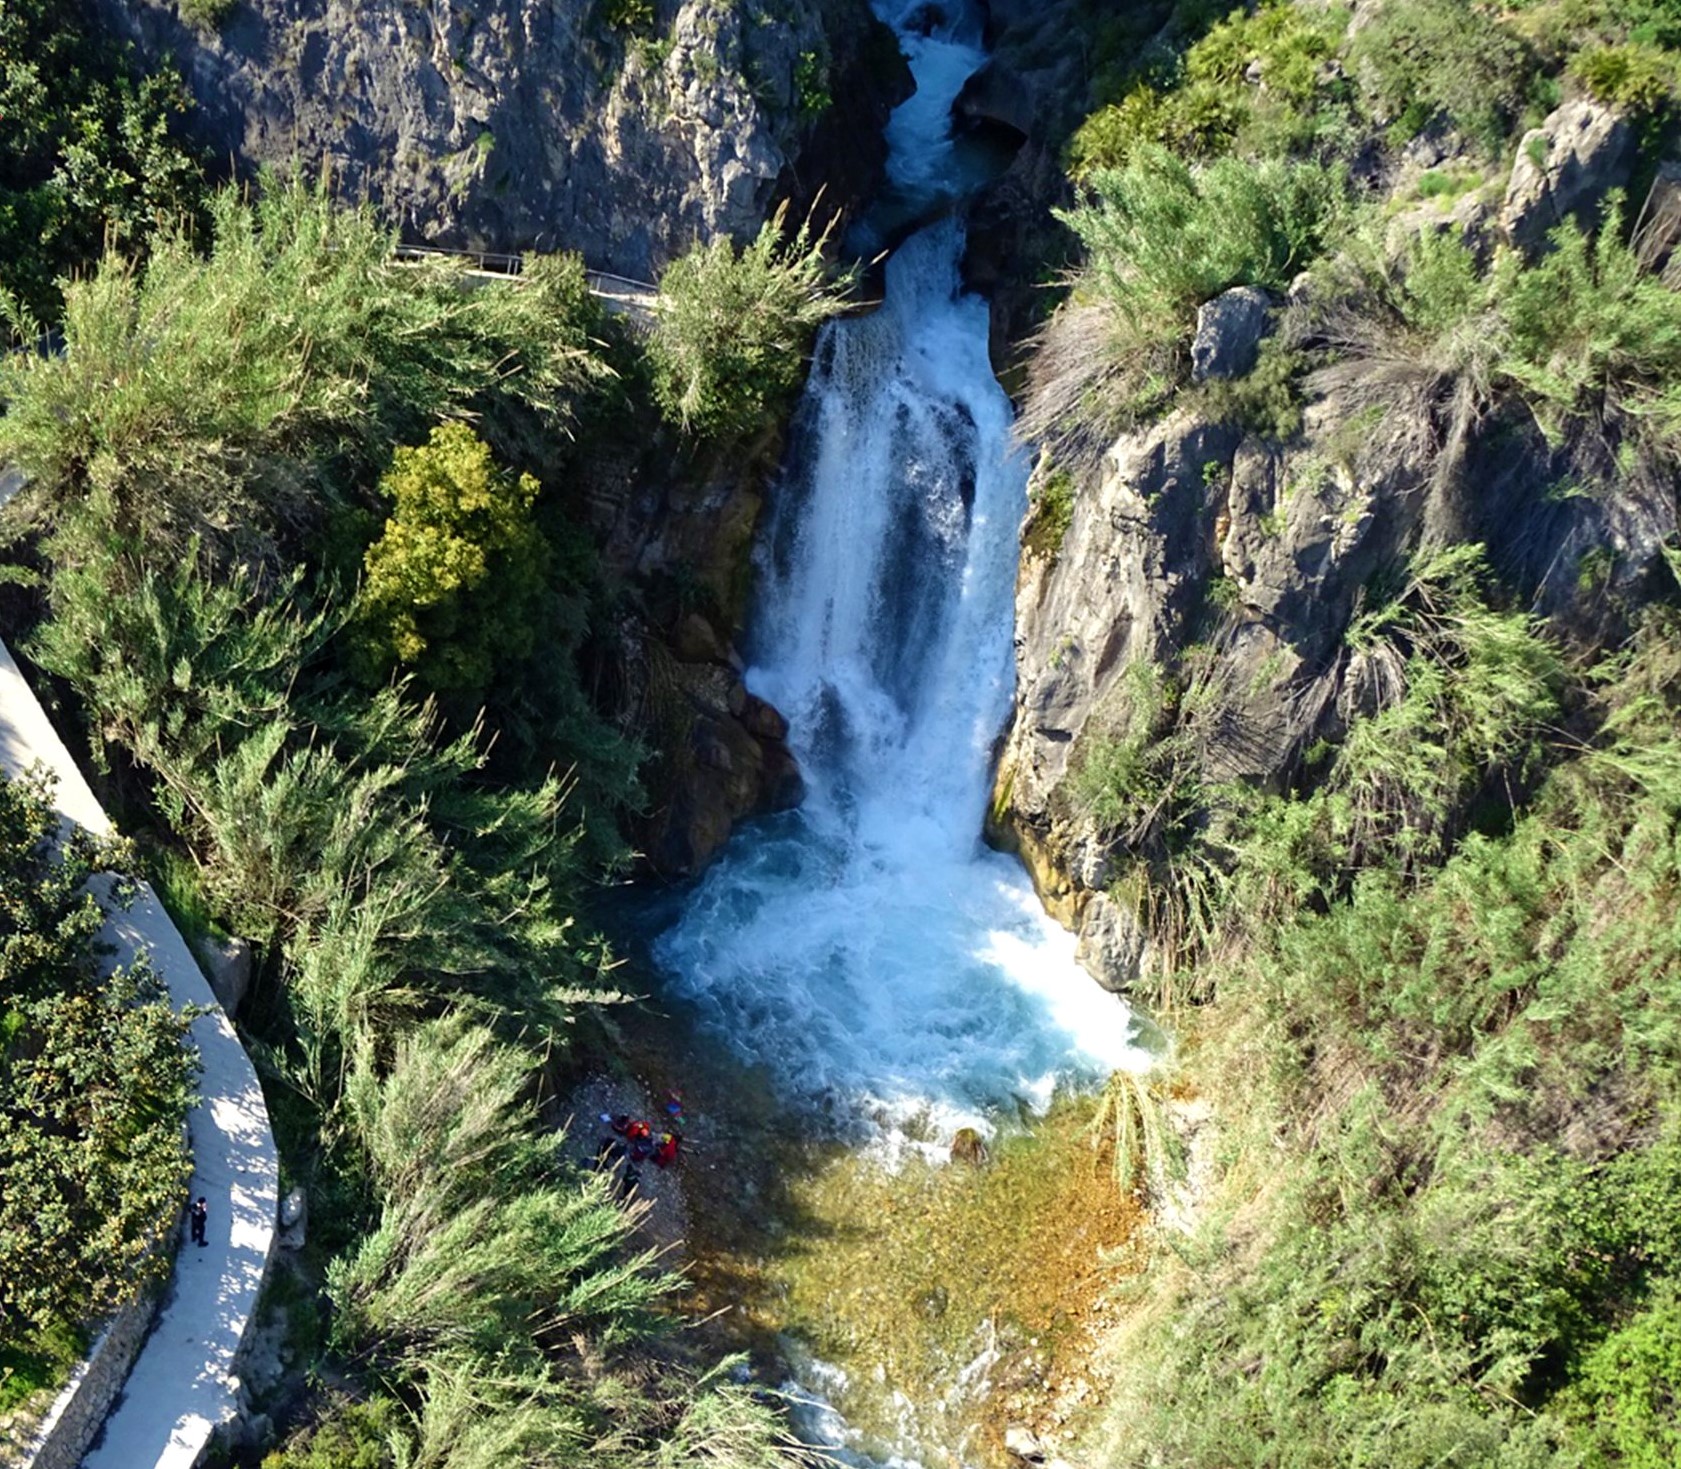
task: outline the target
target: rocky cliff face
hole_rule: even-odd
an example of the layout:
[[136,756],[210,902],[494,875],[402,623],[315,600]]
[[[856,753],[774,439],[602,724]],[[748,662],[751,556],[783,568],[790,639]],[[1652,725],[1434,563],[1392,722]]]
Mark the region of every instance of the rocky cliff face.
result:
[[579,470],[609,575],[641,588],[637,611],[625,619],[611,660],[620,684],[614,700],[620,722],[638,731],[657,756],[645,774],[651,807],[635,824],[633,838],[652,872],[668,877],[687,877],[704,868],[741,818],[795,806],[804,794],[798,766],[786,742],[787,724],[777,710],[748,692],[734,639],[745,617],[753,539],[767,486],[775,473],[780,441],[775,437],[736,450],[724,461],[690,462],[662,429],[639,435],[634,425],[622,425],[616,440],[603,439]]
[[1204,777],[1277,788],[1314,740],[1339,736],[1352,686],[1344,635],[1370,584],[1423,543],[1462,538],[1485,543],[1496,569],[1568,638],[1602,641],[1663,575],[1663,540],[1677,531],[1673,493],[1632,483],[1614,498],[1563,494],[1568,476],[1533,427],[1509,420],[1489,425],[1451,486],[1440,483],[1435,456],[1425,445],[1382,434],[1351,444],[1358,416],[1333,398],[1315,407],[1300,438],[1286,446],[1186,412],[1116,442],[1096,483],[1085,486],[1058,555],[1026,557],[1017,595],[1018,692],[998,782],[998,835],[1021,849],[1049,909],[1081,935],[1081,959],[1101,983],[1124,990],[1154,961],[1148,936],[1110,898],[1113,839],[1079,814],[1067,780],[1095,743],[1112,732],[1130,670],[1141,664],[1183,673],[1187,650],[1202,649],[1198,679],[1208,701],[1196,723]]
[[[1080,958],[1103,984],[1122,990],[1165,959],[1132,909],[1109,892],[1126,855],[1125,838],[1100,828],[1072,797],[1070,778],[1126,718],[1129,671],[1148,666],[1199,698],[1191,732],[1201,779],[1278,789],[1296,777],[1304,751],[1322,739],[1338,740],[1361,701],[1358,661],[1344,639],[1353,617],[1417,550],[1463,542],[1481,543],[1502,585],[1568,645],[1605,646],[1622,636],[1634,609],[1671,584],[1663,545],[1678,532],[1675,485],[1605,442],[1587,450],[1601,459],[1584,474],[1584,448],[1549,443],[1528,413],[1513,405],[1456,428],[1408,413],[1374,413],[1370,385],[1347,373],[1321,384],[1298,434],[1285,443],[1209,417],[1208,400],[1183,394],[1177,412],[1119,438],[1076,490],[1071,520],[1056,545],[1029,531],[1017,596],[1017,698],[996,784],[994,838],[1020,849],[1050,910],[1080,934]],[[1305,279],[1267,314],[1267,325],[1303,341],[1314,311]],[[1535,168],[1533,152],[1517,167],[1503,221],[1484,225],[1523,245],[1530,238],[1514,226]],[[1412,228],[1470,227],[1445,215]]]
[[803,208],[823,182],[829,209],[867,194],[882,163],[881,124],[909,84],[896,47],[862,0],[623,0],[238,0],[215,31],[184,23],[168,0],[99,0],[112,24],[152,59],[173,58],[198,103],[197,128],[212,152],[245,172],[264,165],[328,169],[342,195],[374,201],[411,240],[490,250],[579,250],[594,267],[646,278],[698,238],[751,236],[782,197]]

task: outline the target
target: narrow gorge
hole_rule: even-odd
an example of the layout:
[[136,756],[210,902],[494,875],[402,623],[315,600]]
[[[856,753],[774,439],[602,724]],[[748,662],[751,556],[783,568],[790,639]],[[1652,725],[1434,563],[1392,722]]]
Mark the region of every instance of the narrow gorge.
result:
[[[111,836],[63,831],[18,739],[0,782],[0,1464],[74,1461],[123,1369],[107,1351],[192,1299],[235,1371],[155,1329],[135,1383],[209,1373],[218,1420],[149,1388],[127,1417],[196,1422],[158,1465],[286,1469],[1643,1469],[1681,1454],[1681,61],[1674,0],[0,0],[0,640],[17,660],[0,728],[34,728]],[[175,979],[199,963],[263,1091],[282,1200],[248,1190],[275,1246],[240,1298],[181,1287],[224,1278],[240,1182],[209,1187],[209,1233],[184,1250],[185,1205],[215,1161],[182,1120],[219,1104]],[[181,938],[168,985],[100,948],[130,885],[143,876]]]

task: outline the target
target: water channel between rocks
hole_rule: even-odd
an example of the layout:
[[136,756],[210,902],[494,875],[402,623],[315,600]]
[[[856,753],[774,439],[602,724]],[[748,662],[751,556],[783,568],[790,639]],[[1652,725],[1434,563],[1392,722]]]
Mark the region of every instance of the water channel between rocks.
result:
[[[808,789],[803,806],[740,832],[651,947],[663,996],[768,1080],[782,1126],[885,1169],[930,1169],[962,1127],[990,1136],[1117,1069],[1143,1063],[1127,1010],[1075,966],[1072,937],[1044,914],[1019,863],[980,842],[993,753],[1013,691],[1013,597],[1028,464],[1011,442],[1012,407],[990,370],[987,302],[961,291],[962,221],[956,209],[894,249],[881,310],[824,328],[758,554],[758,593],[748,635],[749,687],[784,711]],[[979,182],[950,130],[951,102],[984,57],[978,16],[883,0],[881,14],[900,33],[918,88],[889,123],[889,185],[877,213],[860,228],[861,242],[964,196]],[[846,1372],[807,1359],[800,1386],[853,1414]],[[949,1391],[960,1394],[993,1352],[982,1339],[954,1350]],[[927,1454],[927,1444],[878,1424],[871,1444]],[[818,1411],[807,1424],[842,1445],[850,1436],[841,1418]],[[966,1461],[961,1446],[947,1445],[931,1457],[947,1465]],[[878,1401],[906,1398],[877,1373]]]

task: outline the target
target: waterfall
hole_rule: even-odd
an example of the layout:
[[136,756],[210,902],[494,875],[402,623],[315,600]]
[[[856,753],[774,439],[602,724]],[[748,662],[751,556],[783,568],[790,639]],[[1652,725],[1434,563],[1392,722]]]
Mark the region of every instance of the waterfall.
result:
[[[1044,914],[1018,862],[986,849],[980,839],[995,744],[1009,710],[1013,684],[1013,599],[1027,466],[1011,437],[1012,407],[990,371],[987,303],[961,290],[962,224],[954,213],[916,233],[888,259],[886,302],[877,313],[824,327],[759,549],[747,684],[786,713],[808,792],[803,808],[742,829],[690,895],[678,920],[654,945],[654,958],[722,1038],[775,1075],[787,1095],[895,1147],[914,1137],[933,1150],[964,1125],[988,1130],[1002,1108],[1046,1106],[1055,1087],[1139,1062],[1126,1008],[1074,965],[1072,938]],[[972,187],[950,129],[951,102],[984,56],[973,16],[905,5],[894,15],[919,89],[891,120],[888,197],[860,233],[868,241],[890,221],[925,217]]]

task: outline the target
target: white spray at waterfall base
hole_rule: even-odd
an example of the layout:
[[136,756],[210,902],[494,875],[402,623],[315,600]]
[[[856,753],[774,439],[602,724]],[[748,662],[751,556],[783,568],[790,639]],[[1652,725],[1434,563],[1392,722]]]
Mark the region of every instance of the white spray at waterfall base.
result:
[[[748,685],[786,713],[808,790],[803,808],[743,830],[693,892],[679,921],[655,943],[655,958],[722,1036],[843,1129],[867,1129],[883,1147],[941,1149],[961,1126],[990,1132],[998,1117],[1046,1107],[1057,1085],[1095,1081],[1116,1068],[1145,1066],[1126,1007],[1075,966],[1073,938],[1044,914],[1019,864],[980,843],[993,751],[1013,694],[1013,600],[1027,466],[1011,440],[1012,407],[990,370],[987,303],[961,291],[962,226],[950,218],[918,232],[888,260],[886,305],[875,314],[824,328],[761,548]],[[890,171],[899,212],[942,197],[951,100],[982,58],[977,29],[958,16],[943,34],[908,38],[920,90],[890,126]]]

